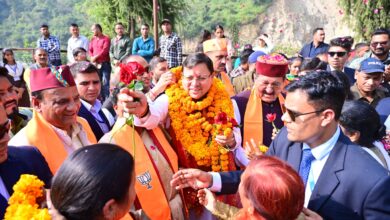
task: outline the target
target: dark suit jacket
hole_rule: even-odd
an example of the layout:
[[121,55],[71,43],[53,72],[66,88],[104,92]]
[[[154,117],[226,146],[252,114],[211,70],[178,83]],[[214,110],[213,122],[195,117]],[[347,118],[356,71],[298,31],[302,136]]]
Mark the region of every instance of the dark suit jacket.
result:
[[[50,188],[50,183],[52,176],[52,174],[45,159],[37,149],[33,147],[14,147],[8,146],[8,159],[4,162],[0,164],[0,175],[11,197],[13,191],[12,187],[19,179],[22,174],[30,174],[35,175],[41,180],[45,183],[45,188]],[[3,219],[5,212],[7,206],[8,206],[7,202],[4,197],[0,195],[0,218]]]
[[[358,146],[351,143],[348,138],[341,134],[336,144],[330,154],[316,184],[309,201],[308,208],[318,213],[325,219],[390,219],[390,181],[389,172],[386,170],[366,152]],[[289,163],[298,172],[302,153],[302,143],[295,143],[287,140],[287,130],[283,128],[271,145],[267,154],[273,156],[275,156]],[[232,192],[238,185],[240,172],[226,174],[221,174],[223,186],[222,192]],[[225,186],[225,180],[230,185]]]
[[[355,69],[348,67],[345,66],[344,69],[344,71],[343,71],[346,75],[348,78],[350,85],[351,86],[353,86],[355,84],[356,80],[354,76],[355,74]],[[330,67],[331,66],[327,65],[327,71],[331,71]]]
[[[79,109],[78,116],[79,116],[85,119],[86,119],[92,130],[97,140],[101,140],[100,139],[104,134],[98,123],[95,118],[89,110],[82,104],[81,103],[80,111]],[[100,110],[99,115],[110,130],[111,127],[108,120],[104,114],[102,110]]]

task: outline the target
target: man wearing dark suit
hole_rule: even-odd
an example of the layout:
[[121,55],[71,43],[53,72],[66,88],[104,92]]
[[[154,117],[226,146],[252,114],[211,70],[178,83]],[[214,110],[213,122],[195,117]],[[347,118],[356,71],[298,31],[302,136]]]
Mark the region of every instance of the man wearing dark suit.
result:
[[355,69],[350,68],[344,65],[348,59],[350,51],[353,43],[353,39],[349,37],[340,37],[331,40],[329,49],[328,50],[328,61],[329,65],[327,67],[327,71],[331,71],[335,70],[340,71],[346,74],[349,80],[350,86],[352,86],[356,81],[354,76],[355,74]]
[[[285,102],[286,112],[282,117],[286,128],[282,129],[271,145],[267,154],[285,160],[298,171],[305,184],[305,207],[309,208],[304,210],[306,217],[321,217],[325,219],[390,219],[390,193],[388,189],[390,182],[389,172],[373,159],[363,150],[349,141],[341,132],[337,122],[340,115],[345,96],[342,86],[335,77],[327,72],[313,72],[286,87],[287,95]],[[210,190],[219,191],[223,193],[231,193],[236,192],[240,179],[240,172],[216,173],[206,174],[200,171],[184,171],[175,174],[171,184],[181,187],[189,186],[196,187],[207,187],[212,186]]]
[[95,135],[96,139],[98,140],[106,133],[110,131],[113,123],[113,118],[110,114],[108,110],[102,108],[102,104],[98,99],[101,89],[101,84],[100,79],[98,73],[98,69],[92,64],[86,61],[82,61],[74,64],[70,68],[71,72],[75,80],[77,89],[80,96],[81,102],[81,107],[77,115],[85,119],[86,119],[92,130]]
[[45,160],[41,154],[36,148],[30,147],[14,147],[8,146],[9,137],[8,133],[10,129],[10,120],[7,118],[3,103],[0,102],[0,218],[3,219],[8,204],[8,200],[13,192],[13,187],[20,178],[21,174],[31,174],[36,176],[45,183],[45,188],[49,188],[52,174]]

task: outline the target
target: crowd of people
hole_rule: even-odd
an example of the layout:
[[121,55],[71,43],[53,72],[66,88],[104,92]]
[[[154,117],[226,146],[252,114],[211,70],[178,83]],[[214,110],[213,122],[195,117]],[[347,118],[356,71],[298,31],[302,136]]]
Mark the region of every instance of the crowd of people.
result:
[[205,219],[271,219],[275,220],[300,219],[390,219],[390,193],[387,189],[390,185],[390,116],[390,31],[381,27],[373,32],[370,41],[355,44],[352,37],[336,37],[326,44],[324,28],[314,28],[313,39],[292,57],[288,57],[281,51],[276,51],[272,37],[263,32],[256,40],[256,45],[246,44],[237,59],[233,61],[234,47],[220,24],[213,31],[203,30],[196,52],[183,56],[181,39],[173,30],[171,21],[165,18],[160,24],[162,31],[157,47],[149,32],[149,24],[140,25],[141,36],[131,40],[125,33],[124,25],[120,22],[114,25],[116,36],[111,39],[103,33],[102,25],[94,24],[91,28],[93,36],[90,40],[79,33],[78,24],[70,24],[66,66],[62,64],[59,39],[50,34],[48,24],[40,26],[41,35],[33,54],[34,63],[29,67],[15,60],[13,49],[3,49],[3,59],[0,65],[0,217],[7,211],[7,202],[14,191],[13,187],[22,174],[33,174],[43,181],[47,192],[45,201],[52,219]]

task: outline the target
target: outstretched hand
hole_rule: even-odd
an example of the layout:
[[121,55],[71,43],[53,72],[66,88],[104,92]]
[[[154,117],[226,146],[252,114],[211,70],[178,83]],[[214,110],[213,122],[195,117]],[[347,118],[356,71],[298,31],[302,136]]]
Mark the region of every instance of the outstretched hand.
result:
[[118,96],[118,103],[121,103],[124,111],[130,114],[133,114],[137,116],[141,116],[145,114],[148,105],[146,97],[143,93],[136,91],[131,90],[127,88],[122,88]]
[[174,174],[170,183],[173,188],[174,186],[177,190],[185,188],[190,187],[194,189],[198,189],[207,188],[211,186],[213,181],[212,179],[212,175],[210,173],[196,169],[183,169],[178,171],[178,172]]

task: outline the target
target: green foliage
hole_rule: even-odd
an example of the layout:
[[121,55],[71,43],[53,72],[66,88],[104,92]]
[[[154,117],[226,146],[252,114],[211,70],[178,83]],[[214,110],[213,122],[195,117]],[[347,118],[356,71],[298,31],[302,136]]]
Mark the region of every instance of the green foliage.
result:
[[232,33],[233,31],[231,38],[235,38],[239,36],[234,36],[234,28],[238,28],[240,25],[248,23],[252,21],[268,7],[273,0],[232,0],[228,1],[218,0],[186,0],[190,6],[189,11],[191,12],[185,16],[183,26],[183,33],[184,37],[191,38],[199,36],[201,30],[204,29],[212,30],[218,24],[222,25]]
[[373,31],[378,28],[390,28],[390,0],[340,0],[340,4],[344,9],[346,14],[349,15],[349,21],[353,22],[354,30],[357,34],[356,38],[365,40],[369,39]]
[[75,10],[78,0],[7,0],[3,0],[0,4],[0,47],[36,47],[36,42],[40,35],[39,28],[42,23],[48,23],[51,34],[57,36],[60,41],[62,50],[66,48],[67,41],[70,36],[68,29],[70,23],[78,23],[81,27],[87,19],[84,13],[79,13]]
[[[81,7],[90,17],[93,21],[101,24],[104,30],[110,30],[106,33],[114,37],[114,24],[121,21],[127,29],[130,30],[129,28],[131,20],[135,21],[135,25],[140,27],[142,23],[148,23],[152,28],[153,20],[153,4],[152,0],[85,0]],[[158,12],[158,18],[160,21],[164,18],[169,18],[173,23],[176,19],[175,18],[186,11],[187,6],[185,2],[181,0],[158,0],[159,9]]]

